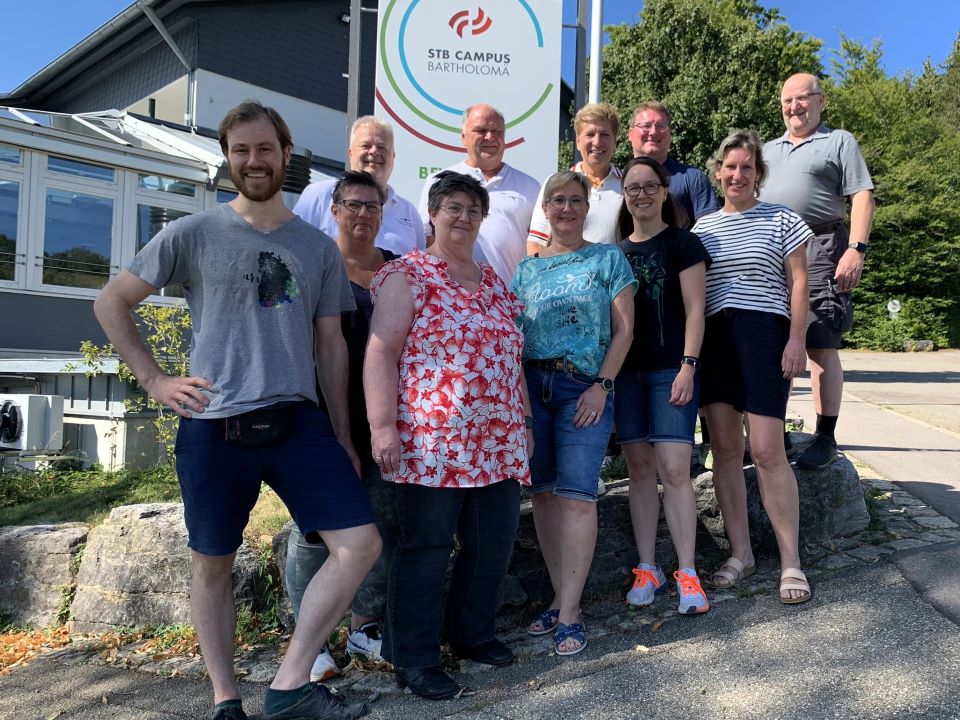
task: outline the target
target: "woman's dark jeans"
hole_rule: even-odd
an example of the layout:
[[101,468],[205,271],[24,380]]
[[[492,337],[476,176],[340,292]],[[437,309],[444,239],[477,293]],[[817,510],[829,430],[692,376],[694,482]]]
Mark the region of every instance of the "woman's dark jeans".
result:
[[442,595],[456,533],[460,546],[454,565],[444,615],[445,636],[451,645],[460,648],[471,647],[494,638],[496,613],[500,587],[510,563],[519,520],[520,490],[517,482],[509,480],[478,488],[433,488],[410,484],[397,484],[396,491],[400,528],[400,534],[390,571],[387,602],[387,618],[382,655],[400,669],[416,669],[438,666],[440,662],[440,632]]

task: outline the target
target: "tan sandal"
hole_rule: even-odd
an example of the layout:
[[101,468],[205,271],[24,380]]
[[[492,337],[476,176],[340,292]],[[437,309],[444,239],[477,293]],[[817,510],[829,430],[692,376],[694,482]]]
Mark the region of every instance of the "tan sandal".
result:
[[714,588],[721,589],[729,589],[733,587],[742,580],[754,574],[756,570],[755,565],[746,566],[736,558],[731,556],[723,564],[719,569],[710,576],[710,583]]
[[[779,587],[780,599],[783,604],[798,604],[806,602],[810,600],[812,595],[810,586],[803,572],[798,568],[786,568],[781,573],[780,585]],[[790,590],[800,591],[806,593],[797,598],[787,597],[783,593]],[[790,583],[788,580],[796,581]]]

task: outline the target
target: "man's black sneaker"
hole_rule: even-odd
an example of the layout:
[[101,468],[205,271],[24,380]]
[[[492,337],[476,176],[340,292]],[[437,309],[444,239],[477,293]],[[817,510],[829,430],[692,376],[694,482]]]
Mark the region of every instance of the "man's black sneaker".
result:
[[218,709],[213,717],[213,720],[248,720],[248,717],[240,706],[230,705]]
[[790,458],[794,456],[796,452],[796,449],[793,444],[789,432],[785,431],[784,434],[784,447],[787,458]]
[[312,720],[355,720],[369,713],[370,709],[365,703],[359,702],[350,703],[341,697],[333,694],[323,685],[317,684],[311,693],[298,702],[291,706],[274,713],[263,712],[262,716],[263,720],[291,720],[295,719]]
[[800,456],[797,460],[798,467],[808,470],[818,470],[826,467],[837,457],[837,444],[834,438],[821,434],[817,434],[813,441]]

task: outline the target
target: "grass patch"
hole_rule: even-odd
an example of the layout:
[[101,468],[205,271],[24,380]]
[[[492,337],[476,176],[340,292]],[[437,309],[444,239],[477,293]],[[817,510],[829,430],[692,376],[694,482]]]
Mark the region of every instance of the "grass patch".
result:
[[880,490],[875,488],[869,488],[865,490],[864,495],[870,521],[865,531],[869,533],[882,533],[887,534],[884,519],[884,513],[881,506],[881,501],[890,501],[891,495],[889,492]]
[[261,485],[261,490],[256,504],[250,514],[249,520],[244,532],[244,538],[251,544],[255,546],[272,542],[272,538],[278,533],[291,518],[285,506],[275,492],[266,485]]
[[0,474],[0,526],[76,521],[94,525],[99,524],[113,507],[139,503],[180,501],[180,489],[174,472],[169,467],[152,467],[143,469],[110,471],[94,468],[86,471],[49,469],[32,472],[20,471]]

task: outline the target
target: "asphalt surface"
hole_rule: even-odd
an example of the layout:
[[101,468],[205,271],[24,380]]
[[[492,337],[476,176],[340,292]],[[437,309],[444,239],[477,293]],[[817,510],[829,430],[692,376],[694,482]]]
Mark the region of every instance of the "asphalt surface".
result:
[[[850,456],[876,470],[879,474],[924,500],[942,514],[960,524],[960,350],[947,350],[927,353],[883,353],[844,351],[840,354],[845,376],[844,395],[836,435],[841,448]],[[809,376],[796,380],[789,407],[804,419],[806,431],[813,432],[816,416],[810,391]]]
[[[677,617],[659,626],[628,628],[594,639],[582,654],[570,659],[538,654],[506,669],[477,672],[465,679],[479,693],[461,700],[432,703],[408,695],[384,694],[372,704],[371,718],[469,718],[499,720],[587,718],[817,719],[872,720],[960,720],[960,542],[947,542],[885,555],[872,564],[841,570],[816,582],[811,603],[785,607],[771,594],[743,597],[718,605],[705,616]],[[848,455],[927,501],[938,512],[958,519],[960,428],[960,352],[913,355],[844,354],[848,386],[837,436]],[[41,659],[0,679],[0,719],[53,718],[140,720],[211,717],[209,683],[73,662],[68,657]],[[798,381],[790,407],[814,427],[808,385]],[[243,683],[247,712],[259,711],[266,685]]]

